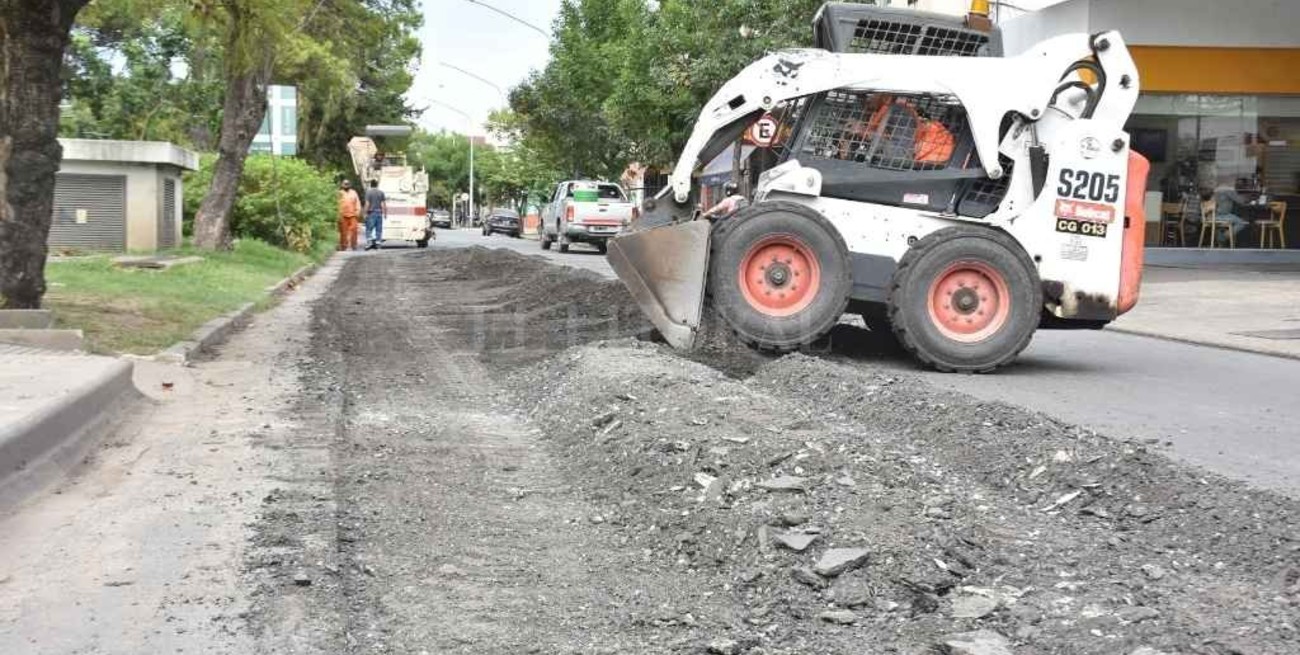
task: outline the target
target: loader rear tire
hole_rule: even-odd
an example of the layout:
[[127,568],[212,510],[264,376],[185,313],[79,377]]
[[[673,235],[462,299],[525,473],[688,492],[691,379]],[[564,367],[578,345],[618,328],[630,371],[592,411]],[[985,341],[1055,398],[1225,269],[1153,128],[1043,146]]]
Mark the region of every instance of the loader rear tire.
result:
[[541,231],[539,239],[540,246],[542,250],[550,250],[552,242],[546,232],[544,228]]
[[1012,362],[1027,346],[1039,322],[1042,306],[1042,290],[1035,267],[1021,247],[1005,233],[988,227],[956,226],[938,230],[915,243],[901,259],[892,279],[888,303],[890,323],[899,342],[924,365],[945,372],[979,373],[988,372]]
[[756,204],[725,220],[727,225],[714,231],[708,289],[714,310],[742,341],[759,349],[784,353],[812,343],[830,331],[838,322],[848,304],[852,283],[847,248],[841,234],[816,210],[794,203],[774,201]]

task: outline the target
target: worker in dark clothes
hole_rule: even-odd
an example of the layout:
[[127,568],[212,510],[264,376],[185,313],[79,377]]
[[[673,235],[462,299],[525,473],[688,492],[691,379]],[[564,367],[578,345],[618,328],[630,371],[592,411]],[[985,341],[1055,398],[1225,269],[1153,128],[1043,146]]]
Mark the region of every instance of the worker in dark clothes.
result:
[[365,209],[366,215],[365,224],[367,244],[366,249],[371,250],[378,249],[382,244],[382,235],[383,223],[387,213],[386,198],[384,192],[378,188],[378,180],[371,180],[370,185],[365,194]]

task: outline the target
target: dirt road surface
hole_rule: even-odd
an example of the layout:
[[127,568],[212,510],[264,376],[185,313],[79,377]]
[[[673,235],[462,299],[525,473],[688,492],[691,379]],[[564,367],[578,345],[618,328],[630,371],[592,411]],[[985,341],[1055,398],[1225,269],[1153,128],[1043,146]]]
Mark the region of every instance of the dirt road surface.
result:
[[186,409],[165,399],[110,441],[66,487],[0,523],[0,652],[553,653],[899,653],[1150,655],[1279,655],[1299,651],[1300,549],[1296,501],[1184,467],[1140,439],[1101,434],[1011,406],[935,388],[911,373],[840,362],[817,353],[769,360],[732,348],[721,333],[693,361],[637,336],[647,327],[616,281],[497,249],[385,252],[336,260],[291,301],[262,317],[193,375]]
[[[298,398],[297,362],[306,356],[310,337],[306,330],[313,304],[332,283],[342,263],[336,259],[272,312],[262,316],[222,348],[220,357],[191,367],[136,363],[136,384],[150,398],[61,485],[0,520],[0,654],[122,653],[256,653],[256,641],[246,626],[253,595],[244,573],[252,526],[263,510],[263,499],[279,488],[323,479],[326,442],[296,453],[276,448],[275,434],[295,429],[300,417],[284,409]],[[302,471],[317,467],[306,481],[290,478],[290,462]]]
[[[1300,404],[1294,402],[1295,381],[1300,379],[1300,361],[1242,352],[1225,353],[1221,349],[1108,331],[1039,332],[1015,365],[994,376],[955,376],[918,370],[912,359],[891,345],[865,338],[859,331],[847,330],[835,344],[843,362],[890,368],[919,376],[936,386],[1025,407],[1103,432],[1167,442],[1171,455],[1208,470],[1300,498],[1300,439],[1294,439],[1300,419]],[[543,252],[535,241],[497,236],[484,238],[478,232],[440,231],[439,246],[482,245],[546,257],[557,263],[599,272],[612,278],[614,273],[592,247],[577,244],[571,253]]]

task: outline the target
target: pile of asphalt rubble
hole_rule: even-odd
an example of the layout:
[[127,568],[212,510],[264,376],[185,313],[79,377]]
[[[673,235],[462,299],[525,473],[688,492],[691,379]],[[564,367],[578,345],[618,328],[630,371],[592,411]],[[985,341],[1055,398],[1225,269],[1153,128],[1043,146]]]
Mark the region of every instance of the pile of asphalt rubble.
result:
[[[449,275],[489,263],[497,275],[520,275],[564,297],[514,294],[508,301],[546,326],[530,332],[523,349],[548,356],[497,361],[513,398],[503,409],[524,413],[579,488],[601,511],[585,519],[612,532],[655,564],[708,585],[700,594],[729,597],[736,612],[703,614],[691,607],[645,617],[659,625],[676,625],[698,637],[684,653],[879,653],[1169,655],[1279,654],[1300,652],[1300,532],[1296,502],[1173,463],[1152,445],[1100,434],[1025,410],[934,389],[911,375],[873,367],[870,361],[797,354],[759,359],[716,333],[694,362],[657,343],[628,337],[646,329],[619,283],[511,253],[463,250]],[[567,326],[583,331],[582,338],[557,334]]]

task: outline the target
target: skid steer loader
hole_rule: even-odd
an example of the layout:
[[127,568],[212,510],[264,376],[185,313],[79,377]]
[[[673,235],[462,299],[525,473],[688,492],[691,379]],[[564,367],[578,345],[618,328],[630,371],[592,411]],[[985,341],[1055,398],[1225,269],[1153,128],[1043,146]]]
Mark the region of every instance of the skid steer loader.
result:
[[[648,199],[628,232],[610,242],[607,259],[669,345],[689,350],[696,339],[706,296],[720,319],[748,345],[773,352],[796,350],[826,335],[846,312],[860,313],[872,330],[889,330],[923,365],[949,372],[986,372],[1010,362],[1026,347],[1037,327],[1099,329],[1136,304],[1143,254],[1142,207],[1148,164],[1133,151],[1123,127],[1139,96],[1138,72],[1119,33],[1073,34],[1046,39],[1019,56],[1001,57],[1000,40],[966,25],[947,25],[935,15],[866,6],[829,4],[815,22],[819,44],[845,51],[806,49],[782,51],[757,60],[721,88],[703,109],[662,193]],[[692,175],[761,119],[775,123],[777,164],[759,175],[750,206],[727,218],[701,220]]]

